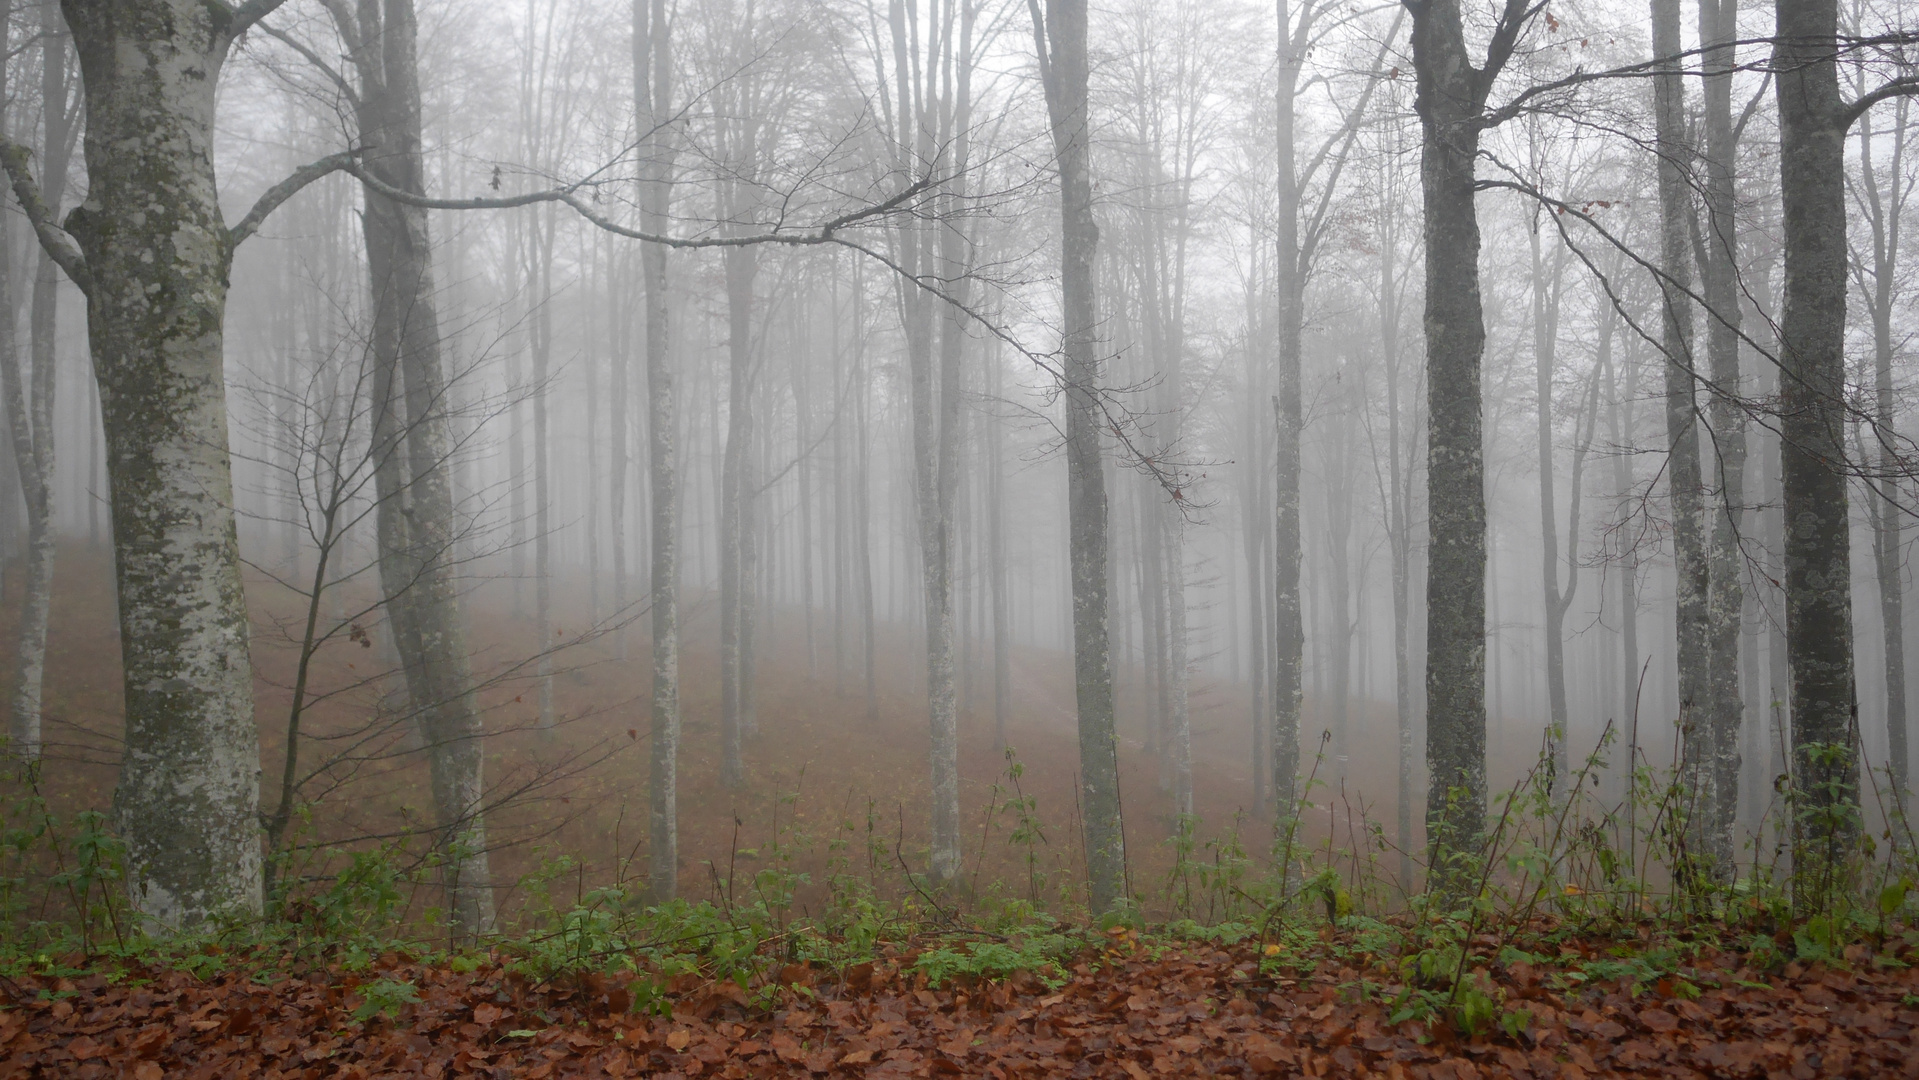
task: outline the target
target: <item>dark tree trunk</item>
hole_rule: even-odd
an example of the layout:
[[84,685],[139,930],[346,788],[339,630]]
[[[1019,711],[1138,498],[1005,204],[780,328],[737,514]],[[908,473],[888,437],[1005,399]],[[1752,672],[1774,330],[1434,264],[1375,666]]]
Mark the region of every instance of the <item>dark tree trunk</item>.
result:
[[1817,906],[1836,884],[1834,873],[1851,856],[1861,828],[1850,590],[1851,576],[1844,435],[1846,422],[1844,336],[1847,272],[1844,142],[1848,121],[1836,73],[1837,14],[1834,0],[1778,0],[1774,70],[1780,121],[1780,159],[1784,246],[1780,421],[1785,540],[1787,650],[1791,684],[1796,900]]

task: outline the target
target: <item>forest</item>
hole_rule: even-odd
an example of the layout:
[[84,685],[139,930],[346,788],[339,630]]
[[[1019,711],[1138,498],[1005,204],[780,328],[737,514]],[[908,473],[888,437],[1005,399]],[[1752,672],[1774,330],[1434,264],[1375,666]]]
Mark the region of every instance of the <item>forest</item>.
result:
[[1919,218],[1919,8],[1891,0],[1100,0],[13,0],[0,63],[0,683],[0,1077],[1145,1076],[1910,1076],[1919,1063],[1919,874],[1906,677],[1919,500]]

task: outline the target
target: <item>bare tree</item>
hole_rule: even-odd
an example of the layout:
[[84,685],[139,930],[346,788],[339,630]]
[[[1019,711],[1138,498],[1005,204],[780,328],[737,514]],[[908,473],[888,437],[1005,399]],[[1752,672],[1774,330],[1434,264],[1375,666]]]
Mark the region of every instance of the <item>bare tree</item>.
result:
[[1704,168],[1704,242],[1698,245],[1703,299],[1708,312],[1706,349],[1713,390],[1708,415],[1716,468],[1712,486],[1716,494],[1708,560],[1708,587],[1704,611],[1707,682],[1704,703],[1704,760],[1698,772],[1698,846],[1705,868],[1715,882],[1728,885],[1733,879],[1741,761],[1739,744],[1744,712],[1739,685],[1739,646],[1744,604],[1742,545],[1746,440],[1740,361],[1740,316],[1735,209],[1736,133],[1731,99],[1737,0],[1699,0],[1698,16],[1704,75],[1703,143],[1700,160]]
[[[678,593],[680,480],[677,455],[679,411],[670,351],[669,247],[650,243],[640,253],[645,310],[645,355],[648,396],[648,444],[651,518],[650,527],[651,710],[649,892],[656,903],[672,899],[678,890],[677,763],[680,728],[679,689],[680,634]],[[665,0],[634,0],[632,44],[636,135],[639,141],[641,222],[648,231],[665,234],[673,164],[671,135],[672,59],[670,27]]]
[[1041,76],[1047,102],[1061,199],[1062,251],[1062,389],[1065,397],[1073,641],[1082,809],[1093,911],[1102,913],[1124,898],[1124,863],[1108,618],[1108,503],[1101,449],[1100,361],[1095,286],[1098,228],[1094,218],[1089,136],[1086,0],[1046,0],[1043,17],[1039,0],[1028,0]]
[[[46,251],[37,251],[30,307],[30,362],[23,365],[11,329],[15,317],[10,299],[5,317],[4,355],[0,355],[0,386],[4,387],[8,422],[26,515],[25,583],[20,616],[10,722],[10,751],[25,761],[38,761],[42,747],[42,686],[45,669],[56,539],[53,528],[55,461],[54,412],[57,367],[55,347],[60,270]],[[42,196],[56,214],[64,196],[76,128],[69,56],[69,40],[52,5],[39,5]]]
[[[372,299],[373,411],[381,580],[410,699],[419,712],[432,766],[434,803],[442,828],[445,886],[455,925],[468,936],[492,931],[494,911],[481,806],[484,796],[484,726],[474,697],[465,623],[456,579],[458,523],[451,464],[455,445],[448,415],[450,394],[435,295],[431,240],[426,211],[367,190],[361,219]],[[349,7],[345,0],[328,0],[327,6],[358,80],[352,100],[369,173],[398,189],[423,194],[422,110],[417,53],[417,18],[412,0],[386,0]]]
[[[1852,251],[1849,264],[1865,298],[1873,336],[1873,424],[1877,441],[1870,463],[1875,491],[1868,508],[1872,528],[1874,566],[1878,587],[1884,661],[1886,704],[1885,720],[1894,797],[1903,805],[1911,781],[1904,632],[1905,545],[1900,456],[1897,438],[1894,364],[1897,336],[1894,324],[1904,213],[1914,185],[1908,175],[1910,100],[1903,97],[1893,103],[1895,114],[1887,132],[1875,128],[1870,113],[1861,117],[1857,134],[1858,173],[1850,192],[1867,228],[1867,252]],[[1868,74],[1862,65],[1854,65],[1860,83]]]

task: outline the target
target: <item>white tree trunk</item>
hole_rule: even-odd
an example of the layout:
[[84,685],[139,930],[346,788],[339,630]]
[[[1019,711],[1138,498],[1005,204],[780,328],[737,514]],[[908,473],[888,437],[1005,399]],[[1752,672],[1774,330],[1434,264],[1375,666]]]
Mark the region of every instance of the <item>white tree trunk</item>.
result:
[[151,926],[162,929],[196,927],[218,913],[258,914],[261,904],[261,857],[258,812],[259,745],[253,710],[249,636],[234,515],[224,392],[223,321],[231,246],[219,209],[212,150],[217,80],[235,28],[231,9],[190,0],[64,5],[78,50],[86,93],[87,200],[65,220],[87,263],[90,338],[107,434],[125,693],[125,745],[114,810],[126,851],[130,899]]

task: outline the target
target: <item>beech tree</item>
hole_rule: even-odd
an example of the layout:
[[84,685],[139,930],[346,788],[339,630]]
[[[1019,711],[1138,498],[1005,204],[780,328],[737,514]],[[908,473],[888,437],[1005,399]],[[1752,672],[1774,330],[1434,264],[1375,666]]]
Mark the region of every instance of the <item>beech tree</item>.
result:
[[280,0],[251,0],[237,7],[218,0],[77,0],[62,7],[82,69],[88,194],[84,202],[57,222],[18,143],[0,148],[13,188],[45,252],[87,296],[89,335],[107,439],[125,702],[125,749],[115,796],[115,819],[126,846],[129,893],[142,916],[156,929],[189,929],[222,912],[258,913],[262,901],[258,805],[259,751],[228,448],[222,347],[227,275],[234,251],[275,208],[307,184],[347,163],[345,154],[324,158],[271,189],[231,228],[220,213],[212,146],[218,76],[236,39],[279,5]]
[[1039,0],[1028,0],[1042,84],[1045,93],[1061,200],[1062,388],[1065,399],[1073,643],[1082,808],[1093,911],[1104,912],[1124,897],[1124,857],[1118,786],[1118,759],[1108,617],[1108,497],[1102,460],[1100,360],[1095,276],[1098,238],[1090,163],[1086,0],[1046,0],[1043,16]]
[[1490,121],[1486,107],[1493,82],[1507,65],[1523,31],[1545,4],[1504,0],[1482,60],[1476,67],[1468,54],[1459,0],[1404,0],[1413,21],[1412,40],[1422,141],[1421,172],[1425,219],[1425,309],[1428,422],[1427,502],[1429,515],[1427,682],[1428,844],[1433,872],[1445,879],[1450,858],[1470,848],[1483,828],[1486,800],[1486,523],[1481,362],[1486,336],[1480,290],[1476,160],[1480,136]]

